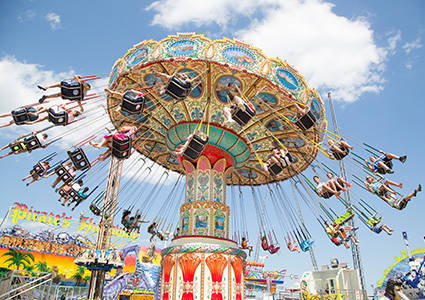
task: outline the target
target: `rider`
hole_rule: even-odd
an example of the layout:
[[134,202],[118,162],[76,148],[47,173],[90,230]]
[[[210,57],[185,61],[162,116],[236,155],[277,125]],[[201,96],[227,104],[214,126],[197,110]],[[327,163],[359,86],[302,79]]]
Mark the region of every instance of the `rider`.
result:
[[[81,100],[83,100],[84,96],[87,92],[87,91],[91,89],[91,86],[87,83],[81,79],[82,77],[78,75],[74,75],[73,80],[75,80],[79,82],[82,88],[82,92],[81,97],[77,102],[82,113],[84,111],[83,107],[81,103]],[[53,88],[62,88],[65,83],[65,79],[64,81],[45,87],[38,85],[37,87],[42,90],[45,91],[48,89]],[[53,98],[62,97],[62,91],[60,92],[55,94],[49,95],[43,95],[39,100],[40,103],[47,102],[46,99]]]
[[[389,226],[385,224],[380,222],[380,220],[375,218],[374,215],[367,223],[367,224],[372,231],[379,234],[382,230],[386,232],[388,235],[392,235],[392,233],[394,230],[389,227]],[[382,224],[380,225],[379,225],[380,223]]]
[[344,187],[346,186],[349,188],[351,188],[352,185],[350,184],[342,178],[340,177],[338,177],[335,179],[333,174],[330,171],[329,173],[328,171],[327,176],[331,182],[332,180],[335,185],[336,190],[339,192],[341,191],[344,192],[348,189]]
[[[61,187],[61,190],[66,193],[69,192],[72,188],[75,192],[79,192],[80,191],[83,184],[83,180],[81,179],[79,179],[76,183],[72,182]],[[59,203],[64,197],[64,200],[62,204],[62,206],[65,206],[65,203],[68,202],[69,198],[68,196],[62,196],[58,199]]]
[[337,160],[342,160],[343,158],[349,154],[349,151],[353,149],[354,148],[345,141],[341,139],[341,140],[337,142],[330,139],[328,142],[329,149],[328,153],[332,156]]
[[28,186],[38,180],[41,177],[46,178],[49,176],[46,176],[47,171],[50,167],[50,165],[48,161],[43,161],[41,164],[43,165],[44,169],[43,173],[41,175],[39,174],[33,169],[30,171],[30,175],[29,175],[21,180],[24,181],[32,177],[32,180],[25,184]]
[[156,222],[153,222],[153,223],[149,225],[147,229],[148,233],[152,234],[151,235],[150,240],[151,243],[153,239],[157,234],[158,232],[157,230],[157,226]]
[[72,211],[82,202],[86,199],[87,199],[89,195],[87,193],[89,189],[90,188],[86,187],[82,190],[84,191],[78,191],[78,193],[80,197],[80,199],[76,201],[74,200],[68,203],[68,206],[75,202],[75,204],[73,208],[71,209]]
[[[22,121],[22,124],[29,125],[37,123],[38,117],[41,112],[45,111],[45,108],[41,107],[33,108],[35,107],[28,107],[26,108],[28,119],[27,121]],[[1,125],[0,124],[0,128],[2,128],[10,126],[14,124],[16,124],[15,120],[12,115],[13,111],[10,113],[0,114],[0,118],[11,117],[12,117],[12,120],[8,123]]]
[[316,191],[319,196],[323,198],[327,199],[334,195],[338,197],[340,196],[340,192],[338,192],[334,180],[329,180],[331,181],[321,183],[319,177],[314,175],[313,179],[317,186],[316,187]]
[[[168,74],[157,71],[152,67],[151,68],[151,72],[156,76],[162,79],[164,83],[161,85],[157,87],[157,93],[161,95],[165,93],[168,85],[174,76],[175,77],[182,81],[183,84],[192,86],[191,85],[192,80],[191,79],[186,73],[180,72],[173,76]],[[155,86],[157,82],[156,80],[155,84]]]
[[372,164],[370,164],[366,159],[365,162],[369,170],[375,173],[383,174],[383,175],[387,173],[391,174],[394,173],[393,168],[392,159],[396,159],[402,162],[403,163],[406,161],[407,157],[406,155],[400,156],[395,155],[391,153],[386,153],[381,150],[379,152],[384,155],[377,158],[374,156],[370,156],[369,159]]
[[266,173],[269,174],[269,172],[268,168],[270,165],[275,164],[279,165],[283,168],[287,167],[292,164],[291,158],[289,153],[287,149],[283,149],[279,147],[275,147],[273,150],[272,154],[269,158],[264,164],[263,162],[263,167]]
[[296,251],[299,253],[300,253],[300,250],[298,246],[294,241],[290,240],[289,240],[287,244],[287,248],[291,251],[293,252]]
[[403,184],[401,183],[398,184],[390,180],[386,180],[381,183],[381,181],[385,179],[382,177],[376,180],[371,176],[366,176],[364,184],[369,191],[377,195],[392,206],[400,210],[402,210],[407,204],[407,203],[411,198],[416,196],[422,189],[420,183],[418,186],[412,193],[407,196],[403,197],[397,204],[397,200],[395,197],[396,192],[389,187],[390,185],[395,186],[402,188]]
[[192,133],[188,136],[184,144],[178,146],[173,153],[176,155],[182,155],[186,150],[190,142],[194,136],[195,135],[199,136],[203,140],[205,141],[207,139],[207,135],[203,132],[196,129],[194,133]]
[[248,249],[249,253],[249,257],[250,256],[252,251],[253,251],[253,246],[249,245],[248,244],[248,240],[244,237],[242,237],[241,246],[242,249]]
[[[34,123],[38,123],[43,121],[48,120],[50,121],[49,117],[49,114],[56,115],[60,115],[60,117],[65,117],[66,116],[62,116],[62,114],[67,116],[66,117],[66,123],[63,125],[67,125],[75,121],[75,117],[76,118],[82,114],[83,110],[79,111],[66,108],[65,105],[55,105],[57,106],[53,106],[48,109],[40,110],[39,114],[46,112],[48,113],[48,115],[36,121],[34,121]],[[56,125],[55,122],[51,121],[53,123]]]
[[[0,159],[8,156],[14,154],[18,154],[26,152],[31,153],[32,151],[33,150],[28,150],[25,144],[26,135],[22,135],[18,137],[18,139],[11,143],[1,148],[0,151],[2,151],[6,149],[7,148],[12,148],[17,145],[21,145],[22,150],[16,151],[11,151],[4,155],[0,156]],[[44,142],[47,140],[48,136],[46,133],[40,134],[41,130],[37,130],[39,131],[32,131],[31,136],[33,136],[37,137],[41,144],[41,148],[46,148],[48,145]]]
[[223,112],[224,116],[226,119],[223,124],[224,125],[233,123],[237,122],[232,118],[232,114],[236,109],[241,109],[245,111],[248,107],[253,111],[255,110],[254,109],[251,104],[243,100],[241,96],[242,94],[239,88],[236,84],[228,83],[227,87],[228,89],[227,97],[230,104],[230,106],[226,106],[223,108]]
[[[123,126],[117,129],[117,133],[113,134],[105,135],[102,140],[101,142],[97,143],[90,141],[89,144],[94,147],[100,149],[98,148],[105,147],[109,150],[102,155],[106,155],[105,156],[109,153],[107,152],[112,150],[112,146],[113,138],[120,140],[123,140],[128,137],[132,138],[132,137],[135,133],[137,131],[137,127],[133,126]],[[102,160],[106,159],[104,156]]]
[[[139,95],[137,96],[143,97],[144,94],[137,90],[130,89],[123,93],[122,92],[118,92],[107,88],[103,90],[107,93],[107,94],[113,96],[111,97],[117,98],[123,100],[127,93],[128,94],[133,93]],[[117,112],[121,112],[121,105],[118,105],[116,109],[114,110]]]

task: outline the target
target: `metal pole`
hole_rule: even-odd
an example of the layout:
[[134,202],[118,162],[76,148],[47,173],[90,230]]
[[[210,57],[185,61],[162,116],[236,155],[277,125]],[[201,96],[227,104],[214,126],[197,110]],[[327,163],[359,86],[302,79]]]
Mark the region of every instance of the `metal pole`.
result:
[[[296,197],[296,193],[295,192],[293,184],[292,186],[293,193],[296,201],[297,210],[298,210],[299,217],[303,225],[305,224],[299,203],[298,197]],[[312,263],[314,270],[318,271],[318,267],[314,252],[313,247],[314,246],[310,246],[309,252]],[[295,183],[294,184],[295,185],[299,183],[300,182],[299,178],[293,178]]]
[[[353,261],[353,267],[358,270],[362,290],[365,290],[365,284],[363,271],[360,254],[360,249],[358,245],[355,245],[351,240],[351,245]],[[334,131],[339,136],[339,128],[337,123],[336,116],[330,91],[328,94],[329,103],[332,119]],[[341,172],[341,176],[342,176],[344,180],[347,180],[347,172],[343,160],[339,160],[339,164]],[[349,206],[348,210],[352,211],[352,203],[349,190],[348,188],[344,194]],[[354,220],[353,218],[348,222],[350,226],[354,228]],[[354,230],[352,233],[354,237],[356,237],[356,233]]]
[[[98,234],[96,246],[96,250],[105,250],[109,249],[116,205],[117,197],[119,189],[119,186],[123,161],[112,156],[104,200]],[[106,271],[104,270],[93,270],[91,274],[88,295],[88,300],[101,300],[103,296],[104,282]]]

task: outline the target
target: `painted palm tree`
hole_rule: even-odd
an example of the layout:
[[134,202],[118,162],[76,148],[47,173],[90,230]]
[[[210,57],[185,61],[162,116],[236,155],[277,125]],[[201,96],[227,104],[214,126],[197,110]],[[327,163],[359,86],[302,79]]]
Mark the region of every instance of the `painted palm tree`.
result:
[[37,263],[36,262],[35,267],[36,269],[41,272],[51,272],[51,267],[50,269],[45,261],[41,262],[41,261]]
[[3,262],[6,263],[4,264],[9,263],[7,267],[9,268],[13,266],[15,266],[18,271],[22,265],[23,269],[24,268],[29,265],[30,265],[34,262],[34,258],[33,254],[19,251],[12,249],[10,251],[3,254],[2,257],[9,257]]
[[75,286],[79,285],[80,282],[84,280],[84,278],[85,268],[82,266],[78,266],[76,270],[72,276],[72,280],[73,278],[76,282]]

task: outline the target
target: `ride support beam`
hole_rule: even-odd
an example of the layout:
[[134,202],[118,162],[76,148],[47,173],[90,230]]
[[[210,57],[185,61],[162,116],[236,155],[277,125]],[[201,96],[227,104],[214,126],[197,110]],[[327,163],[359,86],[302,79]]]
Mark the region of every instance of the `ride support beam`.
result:
[[[96,246],[95,250],[105,250],[110,249],[112,229],[117,203],[117,197],[119,189],[123,160],[118,159],[112,155],[108,178],[103,205]],[[91,274],[88,296],[88,300],[99,300],[103,299],[104,282],[106,271],[104,270],[93,270]]]

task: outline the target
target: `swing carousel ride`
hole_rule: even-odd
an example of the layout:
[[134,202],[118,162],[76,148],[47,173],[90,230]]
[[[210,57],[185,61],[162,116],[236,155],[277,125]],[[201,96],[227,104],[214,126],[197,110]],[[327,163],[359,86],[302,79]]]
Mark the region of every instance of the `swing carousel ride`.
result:
[[[359,199],[352,202],[347,190],[352,185],[323,161],[335,164],[343,159],[370,179],[364,180],[353,174],[352,183],[377,195],[394,208],[403,209],[407,203],[420,189],[405,197],[396,194],[389,185],[398,185],[388,180],[379,184],[377,173],[393,173],[392,159],[399,159],[402,163],[407,159],[388,153],[379,154],[379,150],[365,143],[360,146],[373,156],[368,160],[351,150],[353,141],[328,130],[324,107],[319,94],[308,87],[303,77],[285,61],[268,58],[258,49],[237,40],[211,40],[200,34],[183,33],[169,36],[161,41],[146,40],[136,45],[114,64],[105,91],[98,85],[92,88],[88,83],[100,79],[101,75],[78,77],[42,89],[61,87],[61,94],[42,97],[39,103],[13,110],[10,115],[16,125],[30,124],[48,119],[53,125],[21,137],[9,145],[11,155],[48,147],[52,143],[73,133],[85,134],[83,139],[67,149],[63,159],[59,150],[39,160],[30,173],[34,181],[53,175],[58,176],[52,186],[62,183],[58,190],[61,200],[76,207],[96,191],[90,202],[89,209],[100,221],[98,236],[91,249],[79,257],[75,262],[92,270],[89,299],[101,299],[105,272],[122,265],[111,241],[111,231],[115,216],[122,215],[121,222],[128,233],[139,232],[142,223],[149,223],[147,230],[153,240],[171,240],[171,244],[162,251],[160,290],[160,299],[192,299],[210,294],[212,299],[245,299],[245,259],[254,249],[249,243],[247,220],[247,197],[252,199],[260,233],[255,247],[256,257],[261,248],[271,255],[280,252],[279,240],[284,241],[290,252],[309,252],[313,241],[301,214],[300,198],[323,228],[333,245],[349,248],[348,241],[355,247],[357,242],[353,228],[349,224],[355,215],[374,232],[391,231],[371,204]],[[338,214],[323,200],[333,196],[342,203],[347,212]],[[43,108],[50,97],[60,97],[72,101],[57,108]],[[69,125],[68,129],[46,141],[45,132]],[[87,158],[98,150],[93,148],[106,148],[104,152],[91,161]],[[267,209],[275,211],[280,230],[274,227],[275,223]],[[315,174],[314,183],[304,174],[307,167]],[[99,143],[93,142],[106,128],[108,132]],[[319,176],[327,176],[329,180],[321,184]],[[168,196],[160,193],[168,184]],[[92,190],[80,192],[83,184]],[[160,208],[156,215],[151,208],[156,205]],[[45,111],[49,117],[37,119]],[[230,200],[230,208],[226,201],[226,194]],[[73,113],[79,106],[81,112]],[[176,214],[180,205],[180,215]]]

